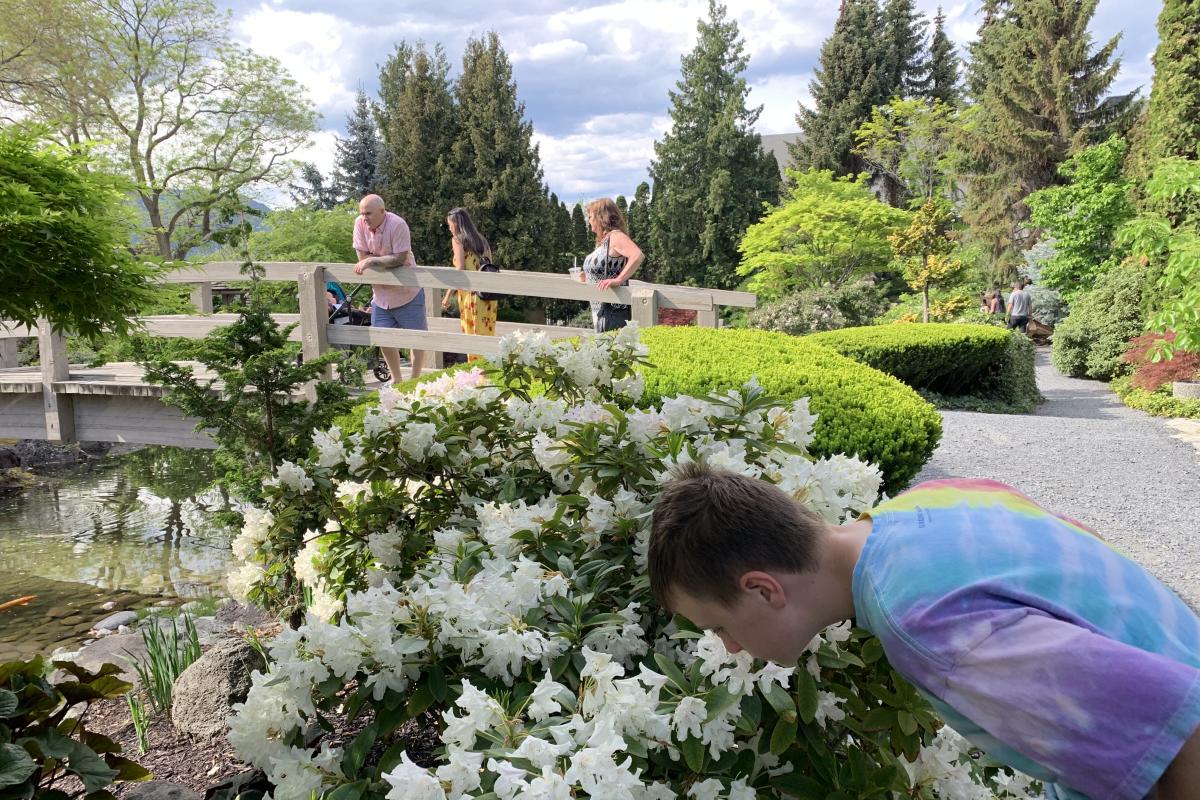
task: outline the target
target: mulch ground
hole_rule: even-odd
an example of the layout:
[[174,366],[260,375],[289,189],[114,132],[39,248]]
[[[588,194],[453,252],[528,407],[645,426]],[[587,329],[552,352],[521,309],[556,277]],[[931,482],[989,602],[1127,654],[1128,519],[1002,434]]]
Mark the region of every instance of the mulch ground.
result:
[[[166,781],[187,787],[203,797],[208,789],[241,774],[253,771],[252,767],[241,762],[224,736],[205,741],[194,741],[174,728],[168,716],[153,715],[148,733],[149,747],[145,754],[139,754],[136,735],[126,702],[122,699],[98,702],[89,709],[86,720],[87,728],[110,737],[122,746],[122,755],[137,762],[152,773],[152,780]],[[433,753],[440,744],[432,718],[427,716],[406,724],[391,738],[375,743],[365,763],[374,765],[393,742],[404,741],[411,760],[424,766],[436,764]],[[327,716],[335,731],[326,738],[335,748],[349,743],[373,718],[368,711],[351,721],[336,712]],[[127,783],[114,786],[114,793],[121,797],[138,784]]]

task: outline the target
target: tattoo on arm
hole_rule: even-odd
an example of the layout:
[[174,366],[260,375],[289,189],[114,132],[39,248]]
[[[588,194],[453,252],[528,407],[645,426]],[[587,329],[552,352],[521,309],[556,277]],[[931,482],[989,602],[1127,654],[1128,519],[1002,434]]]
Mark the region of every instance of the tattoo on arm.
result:
[[374,257],[372,260],[373,265],[379,268],[391,268],[403,266],[407,258],[408,252],[404,251],[393,255]]

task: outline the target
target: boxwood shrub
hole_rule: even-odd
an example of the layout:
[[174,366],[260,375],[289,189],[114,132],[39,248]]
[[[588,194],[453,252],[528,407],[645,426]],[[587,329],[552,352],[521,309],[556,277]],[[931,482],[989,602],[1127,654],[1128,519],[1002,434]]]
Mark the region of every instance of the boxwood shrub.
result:
[[819,416],[811,452],[817,455],[852,454],[881,466],[887,491],[894,492],[908,485],[935,450],[941,435],[941,420],[937,410],[897,379],[855,362],[813,342],[813,337],[800,338],[774,332],[743,329],[671,328],[659,326],[642,331],[653,367],[645,369],[644,403],[652,404],[679,393],[697,396],[738,386],[754,377],[772,395],[785,401],[809,396],[811,410]]
[[1025,336],[992,325],[914,323],[846,329],[814,335],[806,338],[898,378],[939,407],[1003,413],[1026,413],[1043,400],[1036,386],[1034,351],[1032,344]]
[[851,328],[811,335],[808,340],[831,348],[844,355],[895,377],[912,387],[949,395],[971,394],[985,374],[1004,358],[1010,337],[1008,331],[994,326],[940,323],[909,323]]

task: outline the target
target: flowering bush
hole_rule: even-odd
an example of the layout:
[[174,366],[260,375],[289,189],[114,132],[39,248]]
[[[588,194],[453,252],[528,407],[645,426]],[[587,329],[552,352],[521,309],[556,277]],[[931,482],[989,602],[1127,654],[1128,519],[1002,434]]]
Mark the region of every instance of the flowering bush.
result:
[[[814,640],[799,668],[757,663],[744,653],[728,654],[719,639],[651,607],[645,565],[650,509],[672,464],[697,459],[774,482],[829,520],[839,522],[876,502],[880,471],[851,457],[808,457],[814,419],[804,399],[778,406],[755,385],[707,398],[680,396],[638,411],[644,349],[632,327],[615,336],[555,345],[540,336],[507,338],[490,372],[458,372],[408,394],[386,393],[359,433],[324,432],[308,461],[282,467],[235,545],[244,563],[231,588],[271,607],[294,612],[307,595],[306,620],[273,641],[269,673],[254,675],[252,690],[231,721],[230,740],[243,758],[267,771],[277,800],[307,800],[315,794],[342,800],[386,796],[387,800],[629,798],[882,797],[1024,797],[1026,781],[970,758],[915,691],[886,666],[878,640],[842,624]],[[414,718],[436,732],[441,746],[434,764],[415,764],[398,729]],[[344,748],[321,740],[325,712],[335,707],[370,721]]]

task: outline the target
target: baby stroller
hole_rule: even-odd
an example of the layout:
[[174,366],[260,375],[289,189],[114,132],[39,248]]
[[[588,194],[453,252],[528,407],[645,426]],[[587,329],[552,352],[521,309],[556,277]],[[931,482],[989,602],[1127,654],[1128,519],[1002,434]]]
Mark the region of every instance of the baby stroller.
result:
[[[368,284],[358,284],[348,296],[340,284],[335,281],[327,281],[326,290],[333,298],[329,305],[328,323],[332,325],[352,325],[369,327],[371,323],[371,314],[354,307],[354,298]],[[378,381],[386,381],[391,378],[390,371],[378,348],[371,347],[367,359],[367,365]],[[339,348],[349,350],[350,346],[337,345]]]

